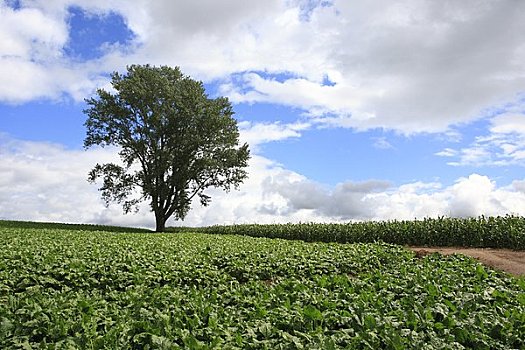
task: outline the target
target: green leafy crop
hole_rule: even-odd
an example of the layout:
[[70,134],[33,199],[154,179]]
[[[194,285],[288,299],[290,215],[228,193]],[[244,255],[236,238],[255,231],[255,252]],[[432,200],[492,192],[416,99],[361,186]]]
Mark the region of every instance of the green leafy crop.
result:
[[55,349],[333,349],[341,348],[362,349],[519,349],[525,347],[525,281],[484,267],[472,259],[458,255],[447,257],[435,254],[419,259],[412,253],[399,246],[383,243],[370,244],[308,243],[301,241],[187,233],[170,234],[120,233],[10,227],[0,229],[0,349],[44,348]]

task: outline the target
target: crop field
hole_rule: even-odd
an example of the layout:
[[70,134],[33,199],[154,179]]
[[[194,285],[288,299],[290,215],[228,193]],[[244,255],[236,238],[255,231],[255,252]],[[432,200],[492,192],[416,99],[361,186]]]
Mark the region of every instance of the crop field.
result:
[[507,215],[506,216],[490,217],[481,216],[476,218],[427,218],[422,220],[384,221],[372,221],[349,223],[310,223],[288,224],[263,224],[221,225],[195,228],[177,227],[169,228],[174,232],[196,232],[215,234],[232,234],[256,237],[277,238],[314,242],[369,243],[380,241],[394,244],[420,246],[450,246],[496,248],[503,248],[525,250],[525,217]]
[[419,258],[401,246],[382,243],[316,243],[300,241],[184,232],[167,234],[109,232],[26,227],[0,227],[0,348],[99,349],[334,349],[342,348],[359,349],[519,349],[525,347],[525,280],[491,270],[467,257],[432,255]]

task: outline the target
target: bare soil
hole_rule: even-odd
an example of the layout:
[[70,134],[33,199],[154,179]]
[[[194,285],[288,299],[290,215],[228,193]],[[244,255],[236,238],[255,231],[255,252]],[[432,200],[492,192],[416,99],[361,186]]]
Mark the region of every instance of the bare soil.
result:
[[436,252],[444,255],[457,254],[467,255],[475,258],[482,263],[495,269],[505,271],[516,276],[525,276],[525,251],[517,251],[505,249],[479,248],[444,247],[407,247],[416,252],[416,255],[420,257]]

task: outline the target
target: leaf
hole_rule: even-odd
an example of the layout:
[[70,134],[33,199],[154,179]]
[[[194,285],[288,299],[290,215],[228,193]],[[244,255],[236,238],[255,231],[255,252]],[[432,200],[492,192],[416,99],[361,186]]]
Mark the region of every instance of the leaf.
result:
[[481,279],[486,279],[488,276],[488,274],[483,266],[484,265],[478,264],[476,267],[476,275]]
[[376,328],[377,324],[376,319],[371,315],[366,314],[364,318],[364,325],[366,328],[371,330]]
[[188,349],[195,350],[202,349],[205,347],[204,343],[203,343],[195,338],[192,334],[191,334],[186,337],[183,339],[185,345]]
[[259,332],[266,338],[270,338],[272,334],[272,326],[271,324],[267,322],[263,322],[258,328]]
[[315,306],[311,305],[307,305],[303,310],[303,313],[306,318],[310,320],[318,321],[323,319],[323,316],[320,310],[318,310]]
[[173,347],[173,343],[167,338],[162,336],[158,336],[153,334],[151,336],[151,341],[153,345],[154,345],[156,349],[170,349]]

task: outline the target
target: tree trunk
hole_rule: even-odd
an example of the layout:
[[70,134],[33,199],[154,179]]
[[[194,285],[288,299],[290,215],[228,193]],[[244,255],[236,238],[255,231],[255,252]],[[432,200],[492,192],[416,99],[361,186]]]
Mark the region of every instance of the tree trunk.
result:
[[156,232],[164,232],[165,230],[165,226],[166,220],[164,219],[164,215],[162,212],[158,211],[159,212],[155,212],[156,224]]

